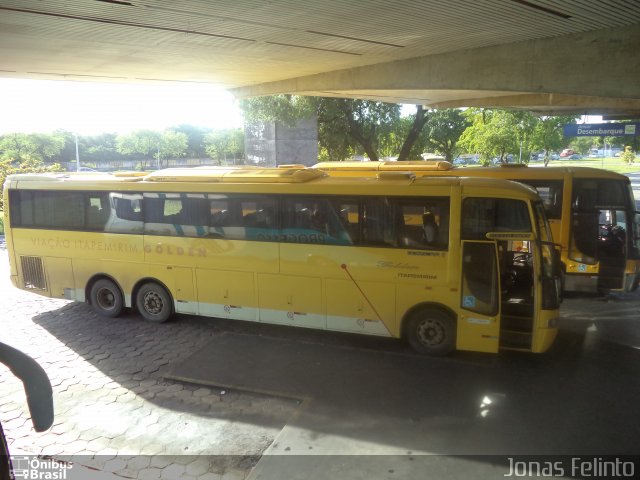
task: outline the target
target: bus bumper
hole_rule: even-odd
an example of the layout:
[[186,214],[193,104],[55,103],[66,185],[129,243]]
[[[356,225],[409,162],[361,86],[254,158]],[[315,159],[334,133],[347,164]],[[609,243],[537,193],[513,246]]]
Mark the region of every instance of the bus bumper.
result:
[[582,292],[593,293],[598,291],[598,275],[582,274],[574,274],[566,273],[564,281],[565,282],[564,289],[565,291],[574,292]]

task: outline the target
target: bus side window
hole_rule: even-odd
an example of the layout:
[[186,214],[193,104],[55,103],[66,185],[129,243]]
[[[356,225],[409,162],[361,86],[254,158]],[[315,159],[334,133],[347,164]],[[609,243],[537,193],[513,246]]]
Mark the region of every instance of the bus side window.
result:
[[209,195],[209,202],[210,221],[209,236],[237,240],[249,240],[278,241],[276,199],[257,196],[253,197],[237,196],[222,197],[221,195]]
[[142,214],[141,210],[139,206],[139,202],[133,199],[121,197],[113,197],[114,207],[115,213],[117,218],[125,220],[136,221],[142,221]]
[[542,200],[546,214],[549,219],[560,219],[562,215],[563,191],[563,182],[556,180],[543,181],[539,180],[527,181],[519,180],[535,189]]
[[360,206],[358,201],[352,200],[354,201],[339,201],[333,203],[333,209],[337,214],[341,232],[340,233],[347,243],[351,245],[359,243],[360,239],[359,227],[360,217]]
[[109,209],[108,196],[105,192],[104,194],[88,194],[88,204],[89,206],[87,210],[87,229],[92,230],[103,231],[108,220],[109,216]]
[[363,235],[362,242],[363,245],[377,246],[388,246],[393,247],[397,246],[396,233],[394,218],[394,212],[387,198],[370,198],[364,201],[364,212],[362,220],[363,227],[362,230]]
[[326,198],[317,197],[313,198],[293,197],[283,201],[283,221],[281,235],[282,241],[296,243],[306,243],[340,245],[352,245],[353,241],[345,230],[343,222],[340,217],[339,205]]
[[417,200],[407,200],[401,199],[397,201],[399,209],[398,219],[399,223],[399,242],[401,248],[428,249],[446,249],[448,245],[449,201],[445,199],[430,198]]
[[463,202],[461,225],[462,239],[477,240],[486,240],[486,232],[531,232],[532,228],[529,216],[527,205],[524,201],[507,199],[473,198],[465,198]]
[[208,204],[204,194],[187,194],[189,195],[144,193],[144,205],[145,233],[150,234],[176,236],[200,237],[209,235],[208,227],[209,221]]
[[130,233],[142,233],[144,224],[143,220],[141,204],[142,196],[138,194],[109,193],[109,217],[104,228],[105,232]]
[[224,236],[224,227],[229,226],[231,218],[231,213],[229,209],[229,201],[226,199],[209,199],[209,205],[210,219],[209,224],[211,233],[213,233],[217,236]]

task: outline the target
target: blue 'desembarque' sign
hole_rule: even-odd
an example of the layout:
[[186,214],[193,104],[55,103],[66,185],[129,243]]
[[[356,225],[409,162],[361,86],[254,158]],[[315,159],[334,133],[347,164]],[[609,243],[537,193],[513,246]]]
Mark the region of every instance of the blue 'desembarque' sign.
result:
[[572,124],[564,125],[563,130],[564,137],[589,136],[631,136],[640,134],[640,123],[605,123],[601,124]]

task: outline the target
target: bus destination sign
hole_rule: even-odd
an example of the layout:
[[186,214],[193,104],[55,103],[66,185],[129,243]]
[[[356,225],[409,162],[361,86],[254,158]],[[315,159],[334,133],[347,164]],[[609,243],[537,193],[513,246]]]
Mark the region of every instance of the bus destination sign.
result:
[[603,123],[601,124],[572,124],[564,125],[563,130],[564,137],[595,136],[632,136],[640,134],[640,123]]

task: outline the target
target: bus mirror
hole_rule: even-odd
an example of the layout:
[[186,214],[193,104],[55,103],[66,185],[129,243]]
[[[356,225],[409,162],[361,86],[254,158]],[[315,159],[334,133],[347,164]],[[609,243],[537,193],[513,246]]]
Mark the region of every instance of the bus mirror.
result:
[[534,236],[532,232],[486,232],[486,238],[490,240],[501,240],[524,241],[529,241],[534,240]]
[[50,428],[54,420],[54,415],[52,393],[52,386],[46,373],[40,365],[32,358],[20,351],[10,346],[0,342],[0,362],[8,367],[14,375],[22,381],[25,389],[27,402],[34,427],[36,432],[42,432]]

